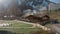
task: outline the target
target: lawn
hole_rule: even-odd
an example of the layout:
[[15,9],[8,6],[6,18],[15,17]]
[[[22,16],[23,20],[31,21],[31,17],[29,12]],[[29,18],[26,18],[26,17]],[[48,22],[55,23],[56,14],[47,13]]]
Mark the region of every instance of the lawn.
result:
[[9,26],[5,26],[8,27],[21,27],[19,28],[26,27],[32,27],[32,25],[30,24],[28,24],[21,22],[16,21],[12,20],[14,21],[9,20],[11,21],[7,20],[9,21],[5,20],[0,20],[0,23],[11,23],[11,25]]
[[16,23],[12,24],[12,27],[22,27],[20,28],[25,27],[32,27],[32,25],[31,24],[19,23]]
[[30,34],[28,33],[31,31],[37,31],[41,29],[33,28],[0,28],[0,30],[4,30],[13,32],[18,33]]
[[[34,31],[39,31],[45,33],[43,32],[47,32],[45,31],[40,28],[33,28],[31,24],[28,24],[20,22],[13,20],[0,20],[0,23],[12,23],[12,25],[11,26],[1,27],[0,26],[0,30],[4,30],[13,32],[18,33],[30,34],[29,33],[29,32]],[[50,32],[49,31],[49,33],[50,33]]]
[[[1,27],[0,26],[0,30],[5,30],[18,33],[24,32],[22,33],[27,34],[31,31],[35,31],[40,29],[34,28],[33,29],[31,24],[28,24],[22,23],[12,20],[14,21],[6,20],[0,20],[0,23],[12,23],[12,25],[11,26]],[[10,29],[10,27],[11,27],[11,28]],[[32,28],[29,28],[30,27]]]

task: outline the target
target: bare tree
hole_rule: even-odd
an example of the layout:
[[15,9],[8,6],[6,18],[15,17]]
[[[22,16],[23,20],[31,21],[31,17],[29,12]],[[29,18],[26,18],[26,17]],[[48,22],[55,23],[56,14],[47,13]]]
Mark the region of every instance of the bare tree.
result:
[[49,11],[50,13],[49,9],[50,11],[49,6],[50,3],[57,4],[53,2],[48,0],[44,0],[49,4],[46,6],[47,10],[47,15],[49,15]]

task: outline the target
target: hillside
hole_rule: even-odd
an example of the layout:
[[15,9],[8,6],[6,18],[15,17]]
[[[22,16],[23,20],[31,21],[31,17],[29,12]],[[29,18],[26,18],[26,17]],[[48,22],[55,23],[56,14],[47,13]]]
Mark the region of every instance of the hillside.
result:
[[[60,8],[60,3],[55,3],[57,4],[50,3],[49,6],[49,10],[55,10]],[[43,7],[39,10],[47,10],[46,7],[41,6]]]

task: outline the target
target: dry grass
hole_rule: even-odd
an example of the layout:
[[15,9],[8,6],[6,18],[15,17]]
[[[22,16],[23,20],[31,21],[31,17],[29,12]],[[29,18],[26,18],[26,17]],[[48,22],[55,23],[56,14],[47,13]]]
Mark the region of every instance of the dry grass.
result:
[[51,31],[47,31],[41,30],[39,31],[32,31],[28,34],[53,34],[53,32]]
[[60,20],[60,11],[54,12],[52,11],[49,15],[50,17],[56,19]]

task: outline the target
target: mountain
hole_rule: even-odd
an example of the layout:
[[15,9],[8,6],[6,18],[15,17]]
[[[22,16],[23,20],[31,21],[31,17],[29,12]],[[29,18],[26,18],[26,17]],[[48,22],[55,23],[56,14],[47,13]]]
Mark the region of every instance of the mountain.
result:
[[55,4],[51,3],[49,5],[49,9],[54,10],[59,9],[60,7],[60,3]]
[[[57,4],[50,3],[49,6],[49,10],[56,10],[60,8],[60,3],[55,3]],[[46,7],[43,7],[39,10],[47,10]]]

